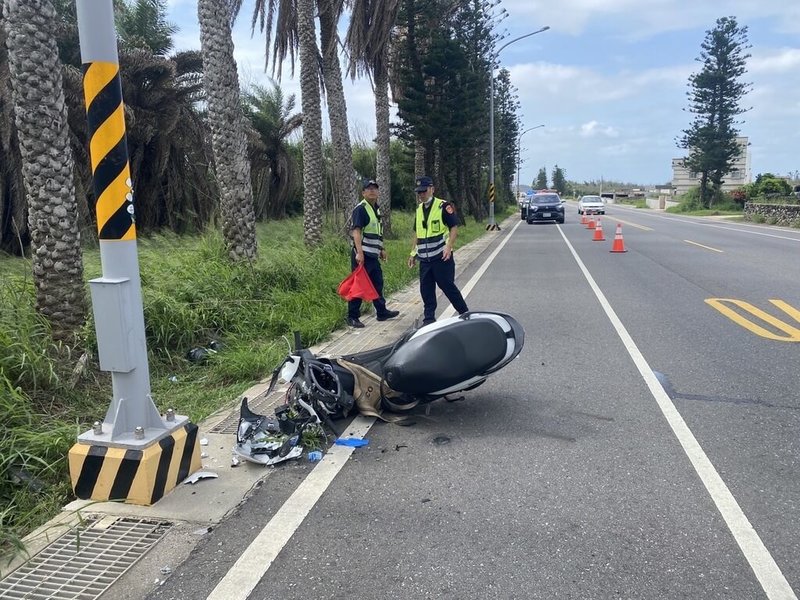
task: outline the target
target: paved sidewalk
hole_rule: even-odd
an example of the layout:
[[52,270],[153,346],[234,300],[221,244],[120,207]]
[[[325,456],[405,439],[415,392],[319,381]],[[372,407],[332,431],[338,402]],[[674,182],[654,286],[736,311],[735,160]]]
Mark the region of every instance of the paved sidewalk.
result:
[[[87,581],[97,560],[109,554],[120,572],[114,572],[111,566],[102,567],[99,586],[91,589],[88,583],[77,585],[73,595],[5,595],[0,581],[0,597],[17,598],[94,598],[90,591],[97,589],[106,598],[117,600],[139,600],[167,577],[172,569],[182,562],[204,533],[219,524],[269,478],[274,468],[243,462],[234,468],[231,460],[241,401],[241,397],[199,424],[203,470],[214,472],[217,478],[203,479],[193,484],[181,484],[152,506],[139,506],[114,502],[75,501],[68,504],[60,515],[24,539],[33,559],[13,573],[22,561],[0,565],[0,577],[12,580],[26,569],[30,571],[23,581],[48,581],[54,567],[64,562],[63,551],[53,541],[80,521],[89,521],[88,531],[97,535],[97,551],[87,553],[85,569],[77,567]],[[357,352],[383,345],[399,336],[422,318],[422,303],[419,295],[418,282],[414,282],[388,299],[389,308],[400,310],[399,318],[377,322],[373,313],[363,317],[364,329],[346,328],[333,332],[328,340],[312,348],[315,354],[333,356]],[[486,250],[497,245],[519,219],[515,213],[504,221],[500,232],[488,232],[455,252],[457,279]],[[248,398],[251,409],[261,414],[271,414],[283,396],[283,388],[266,395],[269,382],[267,377],[241,395]],[[440,293],[439,311],[450,305]],[[460,281],[462,290],[466,282]]]

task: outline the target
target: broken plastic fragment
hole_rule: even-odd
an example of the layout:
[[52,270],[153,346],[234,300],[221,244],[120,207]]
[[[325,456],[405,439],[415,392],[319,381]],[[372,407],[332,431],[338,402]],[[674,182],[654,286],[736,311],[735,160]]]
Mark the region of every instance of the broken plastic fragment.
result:
[[201,438],[199,442],[200,445],[203,446],[207,446],[208,444],[208,439],[206,438]]
[[340,445],[357,448],[362,447],[368,445],[369,441],[367,439],[355,438],[338,438],[335,442],[335,444]]
[[308,460],[312,462],[320,461],[322,458],[322,452],[317,450],[315,451],[309,451],[308,454]]
[[200,470],[188,476],[184,481],[184,483],[194,484],[201,479],[210,478],[218,478],[218,474],[212,471],[208,471]]

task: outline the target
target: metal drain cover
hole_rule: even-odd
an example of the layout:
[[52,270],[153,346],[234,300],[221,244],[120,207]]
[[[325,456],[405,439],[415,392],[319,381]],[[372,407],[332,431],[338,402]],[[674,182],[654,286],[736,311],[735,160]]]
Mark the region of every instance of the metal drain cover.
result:
[[156,543],[172,527],[171,523],[128,518],[107,517],[99,520],[91,519],[66,533],[17,569],[0,582],[0,598],[12,600],[94,600],[102,594]]

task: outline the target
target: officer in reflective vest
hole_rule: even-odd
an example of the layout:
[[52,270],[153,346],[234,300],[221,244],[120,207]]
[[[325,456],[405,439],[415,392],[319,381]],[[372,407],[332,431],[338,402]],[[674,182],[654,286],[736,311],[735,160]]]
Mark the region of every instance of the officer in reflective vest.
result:
[[455,282],[455,267],[453,251],[458,231],[458,222],[453,205],[434,196],[434,187],[432,178],[424,175],[416,179],[416,190],[418,205],[415,218],[413,245],[407,265],[412,269],[418,261],[420,268],[420,291],[424,306],[423,325],[433,323],[436,319],[435,313],[437,308],[436,285],[440,288],[458,313],[462,314],[468,311],[467,305]]
[[[351,226],[352,249],[351,254],[351,269],[354,270],[362,263],[380,297],[372,302],[376,312],[376,320],[382,321],[396,317],[400,314],[398,310],[388,310],[383,295],[383,277],[380,260],[386,260],[387,256],[383,246],[382,229],[380,221],[378,202],[379,186],[375,180],[364,180],[362,187],[363,199],[357,204],[352,213]],[[360,320],[360,311],[362,300],[357,298],[348,302],[347,324],[352,327],[363,329],[364,325]]]

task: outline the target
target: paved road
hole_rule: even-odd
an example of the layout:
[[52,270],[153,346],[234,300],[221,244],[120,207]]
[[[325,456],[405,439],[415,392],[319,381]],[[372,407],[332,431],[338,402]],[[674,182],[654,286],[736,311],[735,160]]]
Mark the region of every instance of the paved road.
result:
[[[369,446],[355,451],[252,590],[244,584],[237,592],[252,600],[305,598],[795,598],[800,588],[800,479],[797,475],[800,458],[800,342],[786,341],[800,325],[800,232],[683,218],[614,206],[603,220],[607,242],[593,242],[570,204],[565,226],[519,224],[467,297],[471,308],[507,311],[519,319],[528,335],[521,357],[460,403],[437,403],[411,427],[377,424],[368,432]],[[277,471],[231,519],[208,535],[151,599],[207,598],[222,579],[245,580],[235,562],[312,469],[304,462]],[[627,254],[609,254],[616,220],[622,221]],[[481,269],[478,260],[462,278],[462,286]],[[778,322],[756,317],[751,309],[766,311]],[[250,548],[252,564],[259,564],[259,550]]]

